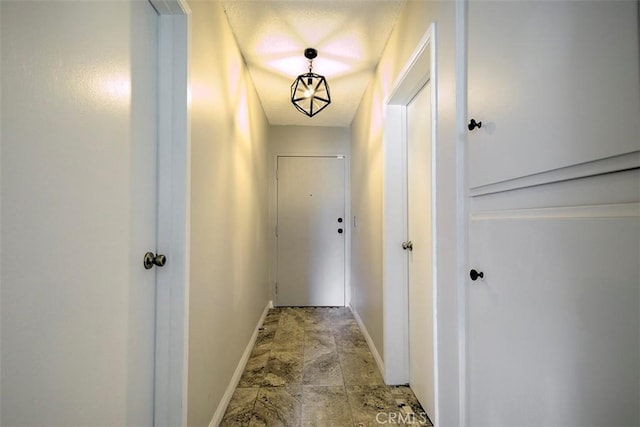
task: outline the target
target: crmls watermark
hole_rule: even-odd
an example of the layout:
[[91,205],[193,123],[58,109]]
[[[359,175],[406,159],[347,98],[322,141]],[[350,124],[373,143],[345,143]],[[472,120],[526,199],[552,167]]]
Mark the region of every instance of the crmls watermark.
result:
[[427,425],[429,419],[426,413],[422,412],[418,413],[411,412],[407,413],[403,412],[380,412],[376,414],[376,422],[380,425],[391,425],[396,424],[407,425]]

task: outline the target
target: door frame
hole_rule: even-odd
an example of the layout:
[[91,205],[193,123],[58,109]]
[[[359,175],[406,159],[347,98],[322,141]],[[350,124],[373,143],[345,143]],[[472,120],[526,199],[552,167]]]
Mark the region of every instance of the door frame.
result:
[[393,85],[390,93],[384,101],[383,170],[383,343],[384,364],[381,368],[386,384],[406,384],[409,380],[409,324],[408,275],[406,251],[400,245],[407,237],[408,224],[407,157],[407,105],[428,81],[431,85],[431,155],[431,199],[432,219],[431,223],[432,239],[433,328],[434,392],[435,414],[429,414],[434,424],[438,423],[439,380],[438,375],[438,326],[436,313],[437,301],[437,242],[438,236],[436,227],[437,175],[436,171],[438,118],[437,97],[438,86],[436,57],[436,23],[431,23]]
[[278,161],[279,157],[340,157],[344,158],[345,164],[345,187],[344,191],[345,215],[344,227],[345,233],[344,301],[345,307],[350,306],[351,297],[350,288],[351,264],[351,228],[352,224],[351,220],[347,221],[351,217],[350,194],[350,156],[346,153],[321,153],[280,152],[273,154],[272,173],[272,195],[273,217],[270,219],[273,232],[272,257],[271,255],[272,275],[273,281],[270,291],[271,300],[274,306],[277,306],[277,297],[276,288],[278,275],[277,270],[278,265],[277,252],[278,239],[277,235],[278,205],[278,181],[277,177]]
[[187,424],[189,270],[190,189],[190,130],[188,72],[190,57],[190,9],[185,0],[148,0],[159,14],[158,101],[158,155],[157,162],[158,214],[157,251],[167,255],[167,265],[156,273],[155,379],[154,387],[154,425],[167,427]]

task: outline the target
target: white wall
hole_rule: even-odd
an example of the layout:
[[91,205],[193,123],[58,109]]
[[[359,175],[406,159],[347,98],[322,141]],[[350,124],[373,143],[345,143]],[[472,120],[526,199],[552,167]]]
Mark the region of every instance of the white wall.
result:
[[293,126],[271,126],[269,134],[269,155],[274,156],[280,154],[323,155],[332,155],[337,154],[348,155],[350,152],[350,135],[348,127]]
[[457,287],[456,210],[456,120],[455,3],[451,1],[428,2],[408,1],[385,49],[374,80],[366,92],[352,125],[352,216],[358,217],[358,226],[353,230],[352,249],[352,305],[358,313],[374,342],[379,354],[383,355],[382,282],[382,148],[384,103],[401,71],[431,23],[436,23],[438,84],[436,88],[438,100],[438,123],[436,163],[437,187],[437,257],[438,329],[439,421],[441,426],[459,426],[458,353],[458,313],[459,291]]
[[236,44],[220,2],[192,1],[190,5],[192,12],[190,77],[191,97],[191,236],[188,390],[188,425],[193,426],[207,426],[220,402],[268,300],[267,224],[268,220],[267,153],[268,126],[261,105]]
[[[2,264],[2,226],[1,228],[2,220],[2,201],[3,199],[1,189],[0,191],[0,323],[2,318],[2,271],[3,273]],[[3,128],[2,121],[2,85],[1,76],[2,78],[1,62],[0,63],[0,190],[2,187],[2,143],[3,139],[2,128]],[[2,334],[1,323],[0,325],[0,423],[2,419],[2,397],[3,393],[1,385],[2,371],[2,364],[1,360],[2,350]],[[1,61],[2,45],[2,31],[0,31],[0,61]],[[0,7],[0,24],[2,21],[2,7]]]
[[[350,135],[349,128],[343,127],[297,126],[271,126],[269,134],[269,146],[268,151],[269,163],[268,167],[269,199],[269,252],[270,256],[269,271],[270,295],[275,302],[276,260],[276,250],[275,227],[277,221],[276,186],[275,173],[277,155],[344,155],[346,161],[347,187],[346,218],[349,218],[349,183]],[[350,227],[346,226],[346,264],[348,273],[350,262],[350,242],[349,237]],[[346,304],[349,303],[350,288],[349,283],[349,275],[346,279]]]

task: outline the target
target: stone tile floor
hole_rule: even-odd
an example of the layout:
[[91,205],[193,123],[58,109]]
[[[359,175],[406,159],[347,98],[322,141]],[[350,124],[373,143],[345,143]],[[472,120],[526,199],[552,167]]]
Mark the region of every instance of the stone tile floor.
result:
[[247,365],[221,423],[220,427],[289,426],[365,427],[383,425],[432,425],[410,388],[406,386],[386,386],[357,323],[347,307],[308,307],[296,308],[286,307],[271,309],[267,315]]

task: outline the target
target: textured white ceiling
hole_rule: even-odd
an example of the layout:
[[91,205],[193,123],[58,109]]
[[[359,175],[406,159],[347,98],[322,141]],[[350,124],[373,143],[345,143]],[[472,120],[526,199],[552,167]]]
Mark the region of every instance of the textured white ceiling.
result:
[[[226,13],[240,49],[244,57],[269,121],[273,125],[344,126],[350,125],[365,89],[369,83],[400,10],[405,0],[372,0],[312,1],[231,0],[223,2]],[[326,76],[329,85],[332,101],[328,107],[311,118],[297,111],[290,101],[290,87],[296,76],[308,72],[308,64],[303,51],[310,46],[318,50],[318,56],[313,62],[313,72]]]

